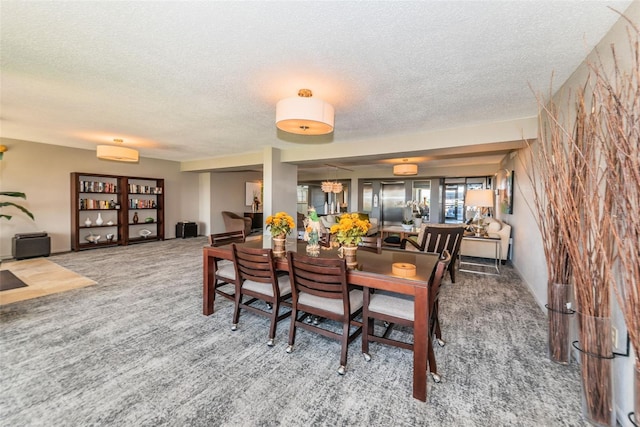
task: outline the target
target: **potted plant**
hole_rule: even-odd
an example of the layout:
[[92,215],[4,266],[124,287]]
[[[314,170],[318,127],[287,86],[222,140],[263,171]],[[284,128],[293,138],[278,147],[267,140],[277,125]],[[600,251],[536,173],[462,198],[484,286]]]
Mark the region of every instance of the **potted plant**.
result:
[[[20,210],[27,215],[34,221],[34,215],[30,211],[23,207],[13,202],[1,201],[0,203],[0,207],[12,206]],[[0,196],[13,197],[22,198],[26,200],[26,195],[21,192],[0,192]],[[0,218],[5,218],[9,221],[13,216],[5,214],[0,214]]]

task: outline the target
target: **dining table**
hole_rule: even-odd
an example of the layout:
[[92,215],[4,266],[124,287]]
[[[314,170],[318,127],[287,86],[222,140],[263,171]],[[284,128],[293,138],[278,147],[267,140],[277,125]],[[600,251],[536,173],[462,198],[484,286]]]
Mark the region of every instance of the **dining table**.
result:
[[[358,267],[347,272],[348,284],[393,292],[414,296],[413,361],[413,397],[421,401],[426,401],[427,393],[428,348],[430,344],[429,321],[429,277],[438,259],[437,254],[384,248],[380,254],[363,250],[357,252]],[[207,246],[203,247],[203,314],[207,316],[214,314],[215,290],[215,260],[232,260],[232,245],[216,246]],[[306,242],[289,237],[286,244],[286,250],[306,254]],[[270,236],[266,235],[261,238],[238,244],[258,248],[270,248],[272,244]],[[338,248],[321,248],[319,252],[313,252],[314,256],[325,258],[338,258]],[[283,271],[289,271],[286,257],[276,258],[276,269]],[[413,271],[415,265],[415,275],[409,276]]]

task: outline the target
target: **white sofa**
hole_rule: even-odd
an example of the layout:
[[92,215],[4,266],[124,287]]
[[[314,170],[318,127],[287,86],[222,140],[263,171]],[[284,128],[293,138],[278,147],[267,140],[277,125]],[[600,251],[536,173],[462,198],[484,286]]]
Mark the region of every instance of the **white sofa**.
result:
[[[508,258],[509,250],[509,245],[511,230],[511,226],[499,220],[491,218],[484,219],[484,223],[486,232],[490,237],[500,237],[501,257],[500,257],[504,264]],[[464,239],[461,244],[460,251],[460,255],[463,256],[478,257],[495,259],[495,246],[481,241],[475,241],[468,239]]]
[[[332,225],[337,224],[337,219],[339,215],[324,215],[319,217],[323,226],[328,232]],[[379,222],[378,218],[367,217],[371,224],[371,227],[368,232],[366,236],[372,236],[378,233],[379,229]]]

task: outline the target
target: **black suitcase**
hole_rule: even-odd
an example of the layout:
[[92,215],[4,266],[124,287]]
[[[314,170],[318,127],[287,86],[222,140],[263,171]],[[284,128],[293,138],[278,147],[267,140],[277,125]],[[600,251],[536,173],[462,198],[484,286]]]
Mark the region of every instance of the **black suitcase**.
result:
[[198,232],[197,231],[197,224],[194,222],[178,222],[176,225],[176,238],[197,237]]

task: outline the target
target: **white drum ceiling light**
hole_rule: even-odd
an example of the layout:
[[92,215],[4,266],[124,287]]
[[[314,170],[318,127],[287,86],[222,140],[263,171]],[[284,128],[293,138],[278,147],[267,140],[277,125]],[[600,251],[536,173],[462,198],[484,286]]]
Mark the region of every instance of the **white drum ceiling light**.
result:
[[303,135],[322,135],[331,133],[334,129],[334,107],[321,99],[313,98],[311,89],[300,89],[297,97],[286,98],[279,101],[276,107],[276,124],[277,128],[285,132]]
[[[400,164],[394,165],[393,170],[393,174],[399,176],[406,176],[417,175],[418,171],[418,167],[417,164],[402,163]],[[407,162],[409,160],[404,158],[403,162]]]
[[129,148],[122,146],[124,140],[120,139],[114,139],[114,142],[121,145],[98,145],[97,148],[96,154],[99,159],[118,161],[127,162],[139,162],[139,154],[137,150]]

